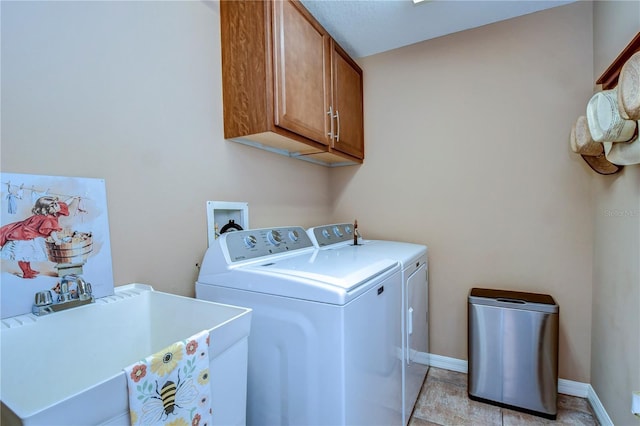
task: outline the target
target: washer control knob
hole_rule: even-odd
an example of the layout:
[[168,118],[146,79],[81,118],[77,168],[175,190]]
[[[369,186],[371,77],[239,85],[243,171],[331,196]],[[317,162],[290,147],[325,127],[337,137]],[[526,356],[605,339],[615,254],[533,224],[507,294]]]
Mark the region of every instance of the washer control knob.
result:
[[327,239],[331,238],[330,237],[330,234],[328,230],[327,229],[323,229],[322,232],[322,236]]
[[289,231],[289,237],[291,240],[292,241],[298,241],[299,237],[299,234],[297,230],[291,230],[293,231]]
[[272,245],[277,246],[282,242],[282,238],[280,234],[277,230],[272,230],[268,232],[267,236],[268,240]]
[[249,248],[254,248],[257,243],[257,241],[256,237],[252,235],[249,235],[243,238],[245,245]]
[[339,238],[340,238],[344,235],[343,234],[340,230],[338,226],[334,226],[333,229],[334,234]]
[[352,230],[350,225],[345,225],[344,227],[344,231],[348,234],[352,234]]

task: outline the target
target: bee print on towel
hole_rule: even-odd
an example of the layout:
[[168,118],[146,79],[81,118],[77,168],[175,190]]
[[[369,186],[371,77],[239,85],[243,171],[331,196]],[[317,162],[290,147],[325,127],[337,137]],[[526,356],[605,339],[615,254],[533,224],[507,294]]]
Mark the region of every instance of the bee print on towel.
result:
[[130,418],[132,425],[166,424],[175,426],[179,425],[210,426],[212,418],[208,347],[209,336],[206,330],[186,340],[177,342],[150,356],[126,368],[128,382]]
[[168,379],[161,387],[156,380],[155,393],[142,405],[142,415],[140,420],[142,424],[154,424],[168,419],[169,415],[176,414],[176,409],[183,409],[188,407],[197,397],[198,393],[191,377],[181,382],[179,372],[177,383]]

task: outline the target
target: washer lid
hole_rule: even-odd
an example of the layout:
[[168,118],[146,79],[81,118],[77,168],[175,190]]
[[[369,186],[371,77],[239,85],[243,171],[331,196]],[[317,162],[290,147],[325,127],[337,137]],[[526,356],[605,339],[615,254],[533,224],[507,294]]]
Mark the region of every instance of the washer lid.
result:
[[[363,240],[358,246],[346,245],[335,249],[346,251],[351,250],[357,250],[364,254],[381,258],[389,257],[399,261],[402,268],[410,265],[414,262],[419,260],[421,257],[426,256],[427,246],[410,243],[390,241],[380,240]],[[326,249],[331,250],[331,248]]]
[[284,278],[293,280],[300,278],[316,281],[348,291],[357,287],[392,268],[398,265],[398,261],[364,255],[360,253],[345,253],[337,251],[322,250],[324,251],[315,251],[309,255],[291,257],[273,261],[258,265],[249,266],[241,269],[262,273],[278,275]]

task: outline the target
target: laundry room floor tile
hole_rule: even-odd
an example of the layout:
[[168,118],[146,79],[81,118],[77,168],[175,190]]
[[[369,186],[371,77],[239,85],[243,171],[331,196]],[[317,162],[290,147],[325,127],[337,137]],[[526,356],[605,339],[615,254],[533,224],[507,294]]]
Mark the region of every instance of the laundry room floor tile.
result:
[[556,422],[544,418],[475,401],[469,400],[467,389],[467,374],[431,367],[417,401],[409,425],[414,426],[453,426],[472,425],[519,426],[552,425],[560,424],[582,426],[598,426],[599,424],[587,400],[562,394],[558,394],[558,413]]
[[581,426],[594,426],[598,425],[593,416],[590,414],[578,411],[563,410],[559,408],[558,411],[557,418],[555,421],[532,415],[507,409],[503,409],[503,426],[516,426],[525,425],[529,426],[540,425],[552,425],[557,424]]
[[499,426],[503,423],[500,408],[470,400],[467,396],[466,386],[461,386],[457,384],[428,378],[428,385],[425,392],[421,393],[416,406],[414,416],[442,425],[492,425]]

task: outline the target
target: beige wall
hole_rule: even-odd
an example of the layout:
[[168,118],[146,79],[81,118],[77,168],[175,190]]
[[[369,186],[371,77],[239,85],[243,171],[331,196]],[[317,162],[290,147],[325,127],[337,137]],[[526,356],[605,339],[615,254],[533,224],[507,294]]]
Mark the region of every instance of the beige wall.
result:
[[358,219],[364,236],[414,241],[428,245],[430,261],[430,341],[432,353],[467,360],[467,294],[473,286],[551,293],[560,306],[560,377],[589,383],[593,236],[590,193],[590,169],[568,149],[569,130],[593,92],[592,4],[580,2],[361,59],[365,74],[365,132],[367,144],[367,162],[360,168],[344,168],[331,174],[334,202],[334,221]]
[[207,244],[205,201],[248,201],[251,227],[299,224],[305,227],[326,222],[329,214],[328,169],[223,140],[220,60],[219,15],[217,3],[183,2],[2,2],[2,172],[105,178],[107,190],[115,285],[133,282],[150,283],[157,289],[192,296],[197,272],[195,264],[201,260]]
[[[591,383],[615,425],[631,425],[640,423],[630,412],[631,392],[640,389],[640,165],[625,167],[620,174],[612,176],[592,176],[592,183],[594,198],[594,245],[592,333]],[[596,77],[600,76],[640,29],[640,2],[611,1],[594,3],[594,72]]]

